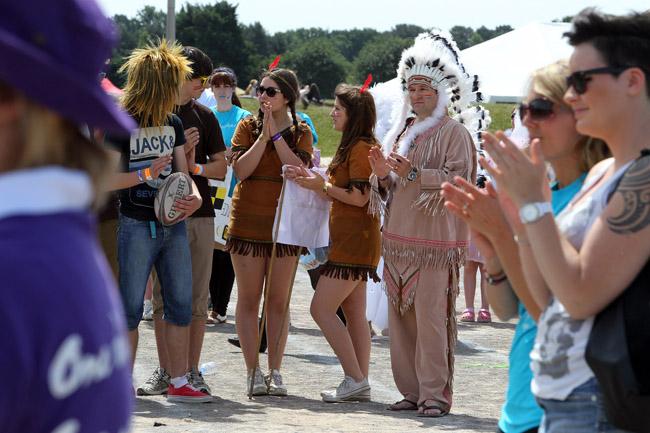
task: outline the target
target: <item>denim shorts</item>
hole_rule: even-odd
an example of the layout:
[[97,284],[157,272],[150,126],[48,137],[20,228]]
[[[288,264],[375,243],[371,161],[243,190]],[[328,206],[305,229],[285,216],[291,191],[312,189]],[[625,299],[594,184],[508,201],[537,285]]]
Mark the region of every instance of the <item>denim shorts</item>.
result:
[[596,379],[593,377],[586,382],[574,389],[565,400],[537,399],[538,404],[543,408],[544,412],[538,433],[625,433],[625,431],[616,428],[608,422],[600,389]]
[[163,226],[157,221],[142,221],[130,218],[120,214],[118,233],[119,287],[126,315],[128,329],[133,330],[137,328],[142,317],[144,296],[148,277],[154,265],[160,281],[163,305],[163,319],[177,326],[186,326],[190,324],[192,311],[192,266],[185,221],[169,226]]

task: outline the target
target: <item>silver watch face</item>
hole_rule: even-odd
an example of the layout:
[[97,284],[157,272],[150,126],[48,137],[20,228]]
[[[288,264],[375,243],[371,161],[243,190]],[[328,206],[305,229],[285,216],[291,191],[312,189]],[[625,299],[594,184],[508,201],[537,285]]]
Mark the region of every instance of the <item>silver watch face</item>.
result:
[[411,170],[407,175],[407,180],[412,181],[414,181],[415,180],[417,176],[417,172],[415,170]]
[[539,209],[533,204],[527,204],[521,208],[520,217],[523,222],[531,222],[536,220],[539,216]]

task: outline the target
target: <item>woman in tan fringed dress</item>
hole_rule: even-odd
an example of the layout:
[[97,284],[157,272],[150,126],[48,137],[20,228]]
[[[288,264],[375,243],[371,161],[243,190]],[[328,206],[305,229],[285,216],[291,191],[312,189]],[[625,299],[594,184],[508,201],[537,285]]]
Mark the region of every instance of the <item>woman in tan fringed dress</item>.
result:
[[[300,185],[318,192],[332,202],[329,225],[330,231],[330,248],[327,262],[323,266],[311,307],[312,315],[336,354],[344,370],[345,378],[337,388],[321,392],[324,402],[354,401],[366,401],[370,399],[368,376],[370,353],[370,332],[365,316],[366,302],[366,282],[369,276],[378,282],[376,268],[379,260],[380,246],[379,218],[368,214],[370,164],[369,153],[378,144],[373,134],[376,117],[373,96],[365,89],[341,84],[336,90],[335,104],[331,114],[335,129],[343,132],[341,142],[328,169],[329,181],[304,169],[294,168],[287,173]],[[343,309],[347,323],[347,328],[335,314],[340,305]]]
[[236,311],[236,326],[248,373],[248,382],[253,381],[253,395],[273,394],[282,396],[288,393],[279,372],[288,333],[288,324],[286,306],[294,268],[301,248],[293,245],[278,244],[273,262],[273,271],[268,288],[270,295],[266,306],[267,310],[268,361],[269,373],[265,378],[257,365],[258,337],[258,312],[265,276],[268,271],[272,249],[272,232],[276,209],[282,186],[282,165],[310,165],[312,149],[312,134],[306,122],[298,123],[295,114],[295,103],[298,93],[297,78],[291,70],[275,69],[264,74],[258,89],[260,112],[256,119],[244,119],[238,126],[233,137],[233,170],[240,181],[234,192],[226,251],[230,252],[237,282],[238,296]]
[[[391,304],[388,315],[389,319],[391,363],[395,382],[404,399],[390,406],[389,410],[418,410],[418,416],[438,417],[449,413],[452,403],[452,386],[456,337],[455,300],[458,292],[459,270],[464,263],[469,231],[464,222],[445,210],[440,192],[442,183],[458,175],[473,183],[476,175],[476,150],[471,136],[465,126],[449,117],[448,108],[450,101],[446,88],[454,89],[457,81],[450,80],[454,73],[463,74],[451,56],[445,57],[446,51],[427,38],[418,39],[413,47],[404,52],[398,73],[405,92],[403,119],[388,133],[384,144],[392,150],[386,158],[379,149],[373,149],[370,160],[373,170],[371,181],[375,189],[371,202],[371,210],[376,213],[381,207],[380,194],[386,199],[384,225],[382,229],[382,253],[384,260],[383,283]],[[444,65],[444,72],[439,72],[432,64]],[[407,117],[409,111],[416,115]]]

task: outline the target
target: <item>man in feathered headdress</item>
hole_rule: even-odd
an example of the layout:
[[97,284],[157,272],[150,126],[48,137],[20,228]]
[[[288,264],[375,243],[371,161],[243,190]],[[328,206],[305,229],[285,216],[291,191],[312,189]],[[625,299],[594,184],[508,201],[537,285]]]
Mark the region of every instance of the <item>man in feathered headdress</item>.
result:
[[[475,180],[477,165],[476,151],[472,135],[478,139],[480,130],[485,126],[486,114],[480,107],[468,105],[480,101],[478,78],[467,74],[458,56],[458,50],[450,35],[440,32],[419,34],[413,46],[404,51],[397,71],[401,95],[390,122],[391,128],[383,139],[384,154],[376,148],[371,154],[373,194],[371,198],[371,211],[386,210],[382,236],[382,247],[385,264],[383,278],[386,292],[392,305],[389,310],[391,361],[395,382],[404,399],[390,406],[391,410],[418,410],[419,416],[437,417],[447,414],[451,408],[454,353],[456,338],[455,300],[458,290],[459,269],[464,263],[469,231],[465,224],[444,209],[440,189],[442,183],[459,176],[471,182]],[[463,123],[472,127],[470,133]],[[456,120],[450,117],[450,108]]]

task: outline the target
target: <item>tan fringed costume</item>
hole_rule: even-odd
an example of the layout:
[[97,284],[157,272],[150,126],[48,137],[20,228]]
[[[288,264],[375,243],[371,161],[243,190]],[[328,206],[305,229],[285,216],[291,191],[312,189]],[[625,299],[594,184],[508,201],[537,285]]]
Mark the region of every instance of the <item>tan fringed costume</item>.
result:
[[[428,400],[434,400],[444,412],[449,412],[452,402],[452,385],[456,337],[455,300],[458,292],[459,270],[463,263],[469,236],[467,225],[445,210],[440,192],[442,182],[452,182],[454,176],[460,176],[473,183],[476,175],[476,154],[472,138],[464,126],[444,115],[434,126],[414,137],[406,157],[419,171],[417,179],[411,182],[392,173],[389,180],[387,210],[382,231],[382,251],[385,263],[383,277],[386,292],[392,305],[389,309],[390,344],[392,369],[397,387],[407,400],[420,404]],[[408,129],[400,135],[402,140],[407,135]]]
[[[232,200],[232,206],[226,250],[232,254],[249,255],[256,257],[270,257],[272,249],[272,232],[276,210],[283,182],[282,173],[282,163],[272,141],[269,140],[258,165],[250,176],[237,184]],[[298,134],[297,145],[292,150],[308,167],[311,162],[313,137],[308,125],[304,122],[300,122],[297,128],[293,126],[282,132],[286,142],[292,143],[293,134]],[[233,161],[249,150],[256,140],[255,129],[255,118],[241,120],[232,138]],[[298,255],[301,248],[293,245],[277,244],[276,257]]]
[[[335,199],[332,204],[329,224],[331,241],[328,256],[328,260],[321,269],[321,274],[334,278],[353,280],[360,279],[367,281],[369,275],[373,280],[379,281],[376,271],[380,253],[380,243],[379,218],[368,214],[368,205],[361,207],[347,204]],[[348,189],[356,188],[363,192],[370,187],[369,177],[372,172],[368,158],[369,152],[373,145],[365,141],[360,140],[351,147],[349,157],[336,167],[331,167],[329,180],[335,186]]]

